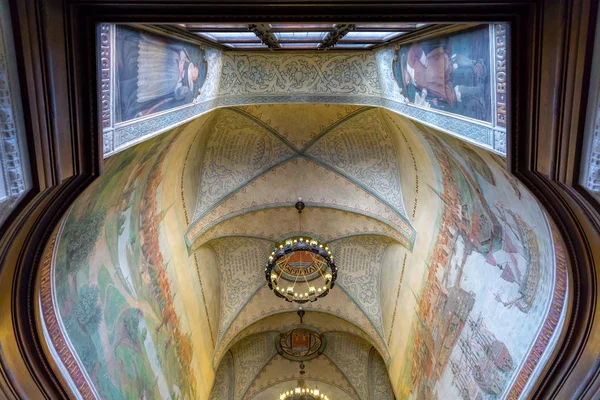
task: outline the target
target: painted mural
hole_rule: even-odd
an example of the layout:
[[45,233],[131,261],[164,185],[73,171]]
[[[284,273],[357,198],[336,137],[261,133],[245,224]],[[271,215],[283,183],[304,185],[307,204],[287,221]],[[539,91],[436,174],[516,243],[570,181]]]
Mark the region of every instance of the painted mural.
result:
[[116,80],[117,94],[115,123],[123,122],[192,103],[198,99],[207,74],[208,68],[204,49],[197,45],[148,32],[123,25],[116,25]]
[[[204,387],[204,380],[211,380],[215,373],[210,366],[203,368],[202,359],[208,357],[212,350],[202,306],[196,299],[192,282],[198,278],[193,267],[189,266],[184,241],[177,245],[169,235],[170,226],[182,218],[181,206],[177,201],[176,192],[163,192],[163,187],[178,183],[179,175],[167,173],[168,165],[179,160],[189,146],[177,139],[190,140],[194,135],[181,135],[188,130],[194,131],[202,121],[198,121],[115,156],[107,161],[106,174],[92,185],[74,204],[65,219],[56,249],[55,279],[56,301],[64,329],[97,396],[103,399],[204,399],[211,387]],[[202,335],[192,335],[197,330],[203,330]]]
[[393,74],[402,96],[411,104],[458,114],[462,116],[491,122],[492,113],[490,75],[490,42],[489,27],[487,25],[475,29],[400,46],[395,52],[393,64]]
[[[60,324],[98,399],[208,399],[245,399],[264,398],[270,387],[285,383],[270,377],[281,375],[294,381],[298,365],[276,354],[279,334],[297,327],[297,306],[278,301],[264,284],[262,270],[272,242],[299,229],[294,203],[300,193],[309,206],[303,213],[302,232],[324,235],[340,260],[339,283],[329,296],[306,306],[306,321],[328,340],[322,354],[309,361],[335,373],[323,382],[351,399],[435,399],[494,400],[519,398],[528,377],[524,366],[534,365],[547,346],[538,339],[557,327],[548,323],[550,310],[562,311],[563,302],[550,303],[556,286],[555,245],[545,214],[531,194],[503,168],[504,159],[383,109],[324,106],[320,113],[329,117],[302,130],[297,119],[314,112],[316,105],[290,107],[297,117],[287,121],[277,114],[286,112],[285,106],[257,106],[216,111],[107,159],[105,174],[80,196],[66,215],[55,245],[53,280]],[[254,137],[253,147],[225,143],[224,139],[246,136]],[[317,371],[310,378],[319,381]]]
[[506,132],[509,113],[508,24],[497,23],[474,28],[444,37],[401,46],[384,46],[372,52],[358,51],[323,53],[291,52],[272,54],[248,51],[225,52],[215,49],[203,48],[122,25],[102,24],[98,36],[99,67],[101,75],[100,101],[105,156],[121,151],[132,143],[169,129],[217,108],[266,104],[339,104],[384,107],[416,120],[479,143],[502,154],[506,154]]
[[425,145],[429,148],[439,169],[439,182],[428,188],[429,193],[439,198],[440,206],[432,247],[426,260],[422,284],[404,295],[414,298],[415,315],[407,339],[409,355],[400,371],[396,391],[396,397],[415,399],[433,399],[452,398],[468,400],[493,400],[503,398],[509,390],[546,316],[554,283],[552,270],[554,246],[550,228],[540,207],[528,192],[509,180],[489,155],[417,124],[417,132],[422,132]]

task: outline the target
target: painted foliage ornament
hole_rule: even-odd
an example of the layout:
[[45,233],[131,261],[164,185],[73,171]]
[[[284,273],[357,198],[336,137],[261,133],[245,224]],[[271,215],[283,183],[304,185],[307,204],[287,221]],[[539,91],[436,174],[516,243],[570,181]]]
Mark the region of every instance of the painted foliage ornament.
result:
[[[337,267],[334,261],[334,257],[328,246],[311,237],[305,236],[292,236],[277,244],[270,255],[265,270],[265,277],[269,287],[277,296],[287,301],[300,303],[313,302],[322,297],[326,296],[333,287],[337,276]],[[300,197],[294,208],[298,209],[301,230],[301,214],[305,206]]]

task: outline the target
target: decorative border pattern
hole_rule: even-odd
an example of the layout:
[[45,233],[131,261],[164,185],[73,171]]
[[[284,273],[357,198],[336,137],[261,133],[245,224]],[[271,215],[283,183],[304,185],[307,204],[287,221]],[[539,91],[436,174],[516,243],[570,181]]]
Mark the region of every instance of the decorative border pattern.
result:
[[211,58],[209,67],[212,77],[206,80],[211,89],[206,91],[199,102],[115,125],[112,115],[114,84],[114,24],[101,24],[98,33],[101,84],[99,88],[106,157],[143,140],[173,128],[211,110],[222,107],[262,104],[324,103],[362,105],[388,108],[405,116],[498,153],[505,155],[506,147],[501,130],[506,137],[509,70],[506,66],[510,54],[507,50],[509,29],[508,24],[490,24],[490,56],[492,63],[491,101],[495,104],[495,116],[492,123],[481,122],[449,113],[429,110],[403,102],[392,89],[394,82],[388,65],[390,61],[390,48],[384,48],[372,55],[356,52],[340,55],[311,55],[291,53],[287,56],[243,53],[232,55],[208,49],[215,54]]
[[83,370],[75,357],[74,352],[67,343],[66,337],[61,328],[59,322],[58,311],[55,305],[54,299],[52,274],[58,234],[62,231],[63,224],[66,219],[61,222],[60,228],[55,230],[49,240],[43,252],[39,273],[39,299],[43,329],[47,331],[50,342],[48,346],[53,346],[60,361],[66,369],[80,395],[86,400],[96,399],[97,397],[88,380]]
[[98,55],[99,61],[98,72],[100,79],[98,86],[99,96],[101,126],[103,134],[103,149],[105,154],[112,152],[114,149],[114,131],[113,127],[114,123],[113,115],[114,105],[114,100],[113,96],[114,90],[113,64],[114,60],[114,43],[115,37],[114,32],[115,28],[115,24],[100,24],[98,27],[98,45],[99,51]]
[[154,116],[134,121],[125,125],[115,127],[114,134],[114,146],[111,152],[103,154],[105,158],[132,145],[178,126],[214,109],[226,107],[262,104],[344,104],[368,106],[385,108],[459,138],[464,139],[477,145],[504,155],[506,150],[501,147],[494,148],[494,129],[489,126],[443,114],[430,112],[424,109],[396,101],[379,97],[369,96],[310,95],[258,95],[256,96],[240,96],[222,97],[195,104]]
[[492,90],[492,103],[495,105],[493,137],[493,149],[502,155],[506,155],[507,139],[507,135],[506,130],[508,125],[509,73],[507,66],[510,53],[507,49],[508,42],[509,28],[508,24],[495,24],[490,26],[491,36],[494,40],[491,40],[491,58],[494,62],[492,68],[494,78]]
[[568,282],[568,262],[565,253],[562,240],[554,223],[549,220],[550,224],[554,243],[555,257],[555,279],[553,295],[548,313],[538,336],[506,397],[507,400],[516,400],[520,397],[543,355],[552,339],[556,329],[561,321],[561,317],[566,301]]

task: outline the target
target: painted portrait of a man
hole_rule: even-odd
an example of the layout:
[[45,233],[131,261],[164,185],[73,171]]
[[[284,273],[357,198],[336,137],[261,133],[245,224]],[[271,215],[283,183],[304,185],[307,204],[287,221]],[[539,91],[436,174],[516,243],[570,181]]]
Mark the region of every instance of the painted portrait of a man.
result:
[[122,122],[192,103],[200,94],[200,90],[206,78],[207,68],[204,51],[200,46],[124,26],[117,26],[116,73],[116,79],[118,87],[117,116],[117,122]]
[[402,96],[410,103],[421,106],[459,114],[466,117],[487,121],[491,121],[491,105],[489,67],[490,63],[489,40],[489,32],[487,27],[464,32],[460,32],[449,36],[403,45],[395,51],[393,65],[394,76]]

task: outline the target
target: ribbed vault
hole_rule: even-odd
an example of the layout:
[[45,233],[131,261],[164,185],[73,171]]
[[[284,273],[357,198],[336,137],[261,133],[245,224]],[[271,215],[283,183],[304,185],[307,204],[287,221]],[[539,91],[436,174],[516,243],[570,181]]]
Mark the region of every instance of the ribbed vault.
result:
[[[311,235],[327,242],[333,250],[340,270],[336,286],[328,296],[303,306],[305,323],[326,337],[328,343],[319,356],[306,362],[308,382],[328,390],[331,399],[479,398],[489,399],[523,391],[515,384],[525,362],[532,359],[540,328],[547,322],[557,274],[554,246],[561,246],[535,199],[503,169],[503,159],[380,108],[310,104],[249,106],[219,109],[107,159],[106,173],[79,197],[64,219],[57,235],[52,273],[57,322],[75,355],[82,381],[101,398],[126,398],[133,395],[159,398],[270,399],[297,381],[299,365],[279,355],[275,343],[281,333],[298,326],[297,305],[276,298],[265,285],[263,269],[274,242],[292,234]],[[300,227],[294,204],[300,195],[307,204]]]

